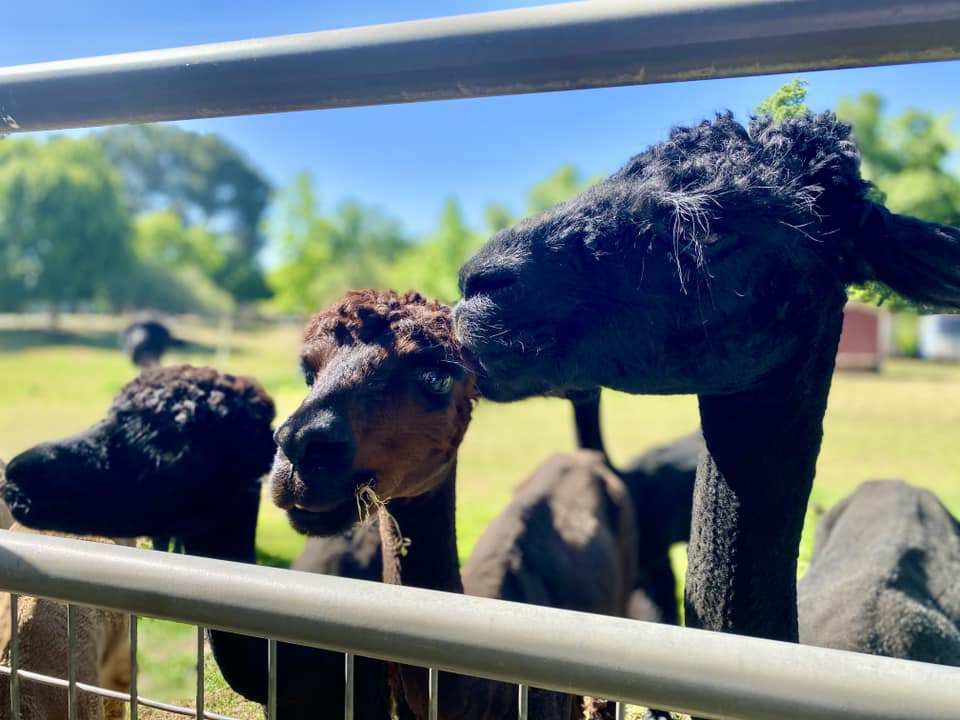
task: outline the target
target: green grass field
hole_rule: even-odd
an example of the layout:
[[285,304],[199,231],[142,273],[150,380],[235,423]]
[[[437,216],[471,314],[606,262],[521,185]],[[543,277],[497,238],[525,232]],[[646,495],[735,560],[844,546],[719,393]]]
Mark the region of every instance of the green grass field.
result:
[[[935,491],[955,514],[960,514],[960,470],[956,440],[960,424],[960,367],[892,359],[881,374],[837,374],[825,423],[825,436],[801,552],[801,571],[810,555],[815,516],[868,478],[902,478]],[[0,457],[6,459],[38,442],[74,433],[102,417],[116,391],[134,375],[134,369],[117,349],[115,336],[122,321],[114,318],[66,316],[61,334],[45,332],[42,317],[0,316]],[[555,399],[535,399],[509,405],[480,404],[460,455],[458,489],[458,530],[462,556],[466,556],[485,524],[507,503],[513,487],[549,454],[573,448],[572,415],[566,403]],[[297,362],[298,326],[272,325],[233,331],[195,321],[180,320],[175,330],[193,343],[188,352],[170,354],[166,361],[213,365],[222,370],[256,376],[276,400],[279,419],[294,409],[305,393]],[[614,462],[622,463],[653,444],[666,442],[693,429],[698,422],[695,397],[639,397],[607,392],[604,397],[603,416],[605,434]],[[141,692],[165,701],[190,699],[195,669],[190,655],[194,641],[192,628],[145,620],[141,640],[142,671]],[[286,564],[300,551],[304,540],[289,529],[282,514],[267,501],[262,505],[257,548],[264,562]],[[214,676],[211,708],[244,717],[255,709],[240,709]],[[672,555],[681,571],[685,556],[680,548]]]

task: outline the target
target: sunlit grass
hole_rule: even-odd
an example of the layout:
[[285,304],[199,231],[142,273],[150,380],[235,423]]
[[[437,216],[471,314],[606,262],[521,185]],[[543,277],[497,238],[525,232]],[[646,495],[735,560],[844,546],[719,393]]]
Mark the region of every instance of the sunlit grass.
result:
[[[960,428],[960,367],[893,359],[880,374],[838,374],[835,378],[825,425],[825,435],[800,556],[802,570],[809,559],[817,510],[825,509],[867,479],[897,477],[934,490],[955,514],[960,514],[960,470],[956,442]],[[115,319],[66,317],[63,326],[78,337],[95,336],[96,342],[31,345],[10,329],[13,319],[0,317],[0,456],[6,459],[38,442],[75,433],[102,417],[116,391],[136,373],[111,341],[121,323]],[[457,516],[461,555],[465,557],[485,526],[510,498],[513,487],[553,452],[571,450],[575,444],[569,404],[556,399],[536,399],[508,405],[480,404],[460,454]],[[305,394],[297,363],[298,326],[288,325],[230,332],[217,326],[180,321],[176,332],[195,343],[194,348],[167,356],[166,361],[211,364],[223,370],[256,376],[276,400],[279,419],[293,410]],[[622,463],[652,445],[667,442],[692,430],[698,422],[695,397],[638,397],[606,392],[603,404],[604,432],[614,463]],[[144,623],[142,692],[154,693],[161,699],[181,701],[192,697],[194,635],[192,629],[153,621]],[[277,564],[288,564],[301,550],[304,540],[290,530],[283,515],[265,498],[261,508],[257,544],[261,558]],[[234,709],[232,695],[221,687],[215,694],[222,699],[221,712],[241,713]],[[672,556],[681,574],[686,557],[680,548]],[[43,318],[31,321],[36,328]]]

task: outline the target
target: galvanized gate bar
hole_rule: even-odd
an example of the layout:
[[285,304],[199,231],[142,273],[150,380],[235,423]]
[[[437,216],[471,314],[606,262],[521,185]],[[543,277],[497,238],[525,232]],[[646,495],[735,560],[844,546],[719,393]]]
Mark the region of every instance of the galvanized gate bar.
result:
[[77,646],[77,624],[76,607],[72,602],[66,606],[67,618],[66,626],[68,647],[67,652],[68,708],[68,720],[77,720],[78,714],[77,701],[78,703],[76,674],[78,657]]
[[10,132],[472,97],[951,59],[960,58],[960,0],[649,0],[640,3],[599,0],[514,10],[20,66],[0,69],[0,129]]
[[130,720],[139,720],[138,697],[138,675],[139,671],[138,654],[138,615],[129,615],[130,675]]
[[265,720],[278,720],[277,711],[277,671],[278,651],[277,642],[273,639],[268,639],[268,652],[267,669],[268,675],[267,702],[265,712]]
[[196,697],[195,701],[196,715],[198,718],[202,718],[204,714],[205,688],[205,628],[197,626],[196,631],[196,656],[197,660],[196,679]]
[[960,668],[917,663],[479,598],[193,557],[144,552],[130,548],[4,531],[0,532],[0,590],[20,592],[326,648],[571,693],[609,698],[715,718],[749,720],[823,720],[903,720],[922,708],[924,720],[956,720],[960,715],[960,693],[949,691],[960,686]]
[[353,654],[348,652],[344,654],[345,664],[344,703],[344,720],[354,720],[355,679],[355,658]]
[[10,666],[12,671],[9,680],[10,714],[11,720],[20,720],[20,691],[19,664],[19,616],[18,612],[19,598],[18,594],[12,593],[10,597],[10,627],[9,652]]

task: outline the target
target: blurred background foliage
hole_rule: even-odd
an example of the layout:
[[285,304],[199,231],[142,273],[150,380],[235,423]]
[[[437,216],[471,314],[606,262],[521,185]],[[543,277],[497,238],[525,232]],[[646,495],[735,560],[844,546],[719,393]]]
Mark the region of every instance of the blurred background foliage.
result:
[[[415,237],[385,211],[356,199],[331,207],[319,196],[315,179],[305,171],[284,188],[275,188],[242,151],[215,134],[199,134],[171,125],[141,125],[111,128],[85,137],[5,138],[0,146],[0,311],[46,310],[55,328],[62,310],[88,309],[121,312],[143,309],[228,317],[244,310],[299,318],[317,309],[349,288],[367,286],[411,287],[450,303],[458,299],[457,269],[491,234],[567,198],[595,182],[573,165],[563,165],[529,190],[521,210],[492,201],[479,228],[470,224],[454,194],[438,209],[433,230]],[[948,162],[959,141],[948,115],[913,109],[890,116],[880,95],[867,92],[839,103],[837,113],[852,123],[863,157],[863,174],[875,183],[878,196],[893,210],[949,224],[960,224],[960,179]],[[781,118],[806,112],[807,81],[796,79],[759,103],[755,111]],[[914,312],[910,304],[881,287],[869,286],[852,290],[855,299]]]

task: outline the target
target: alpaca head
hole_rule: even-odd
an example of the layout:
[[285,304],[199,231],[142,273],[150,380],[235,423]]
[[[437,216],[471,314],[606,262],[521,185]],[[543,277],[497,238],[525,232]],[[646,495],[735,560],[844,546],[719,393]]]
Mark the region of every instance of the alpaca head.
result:
[[191,535],[222,521],[231,522],[227,516],[237,503],[259,498],[260,478],[269,468],[274,449],[270,426],[275,413],[273,401],[253,379],[223,374],[209,368],[174,366],[146,370],[123,388],[113,402],[106,418],[86,431],[63,440],[40,444],[13,458],[7,467],[3,495],[17,521],[37,529],[121,537],[144,535]]
[[308,387],[307,395],[297,410],[285,420],[276,433],[278,449],[272,474],[272,492],[275,503],[286,511],[293,528],[308,534],[334,534],[358,520],[356,492],[369,484],[381,499],[416,497],[437,488],[447,478],[456,461],[456,452],[469,422],[476,393],[473,374],[463,371],[450,308],[411,291],[402,296],[392,291],[363,290],[350,292],[328,309],[315,315],[305,328],[301,360]]
[[847,126],[830,113],[775,123],[765,117],[744,128],[727,115],[691,128],[675,129],[668,140],[633,158],[618,172],[577,197],[498,233],[461,269],[462,302],[457,306],[457,328],[485,395],[502,400],[604,385],[636,393],[726,393],[758,386],[784,368],[798,364],[840,313],[848,283],[876,278],[917,300],[956,307],[960,300],[960,231],[895,216],[867,198],[869,185],[859,177],[859,156]]
[[145,316],[131,322],[122,332],[120,336],[121,346],[134,364],[141,368],[148,368],[158,365],[163,354],[171,347],[177,347],[185,345],[184,341],[172,335],[167,326],[160,320],[151,316]]

